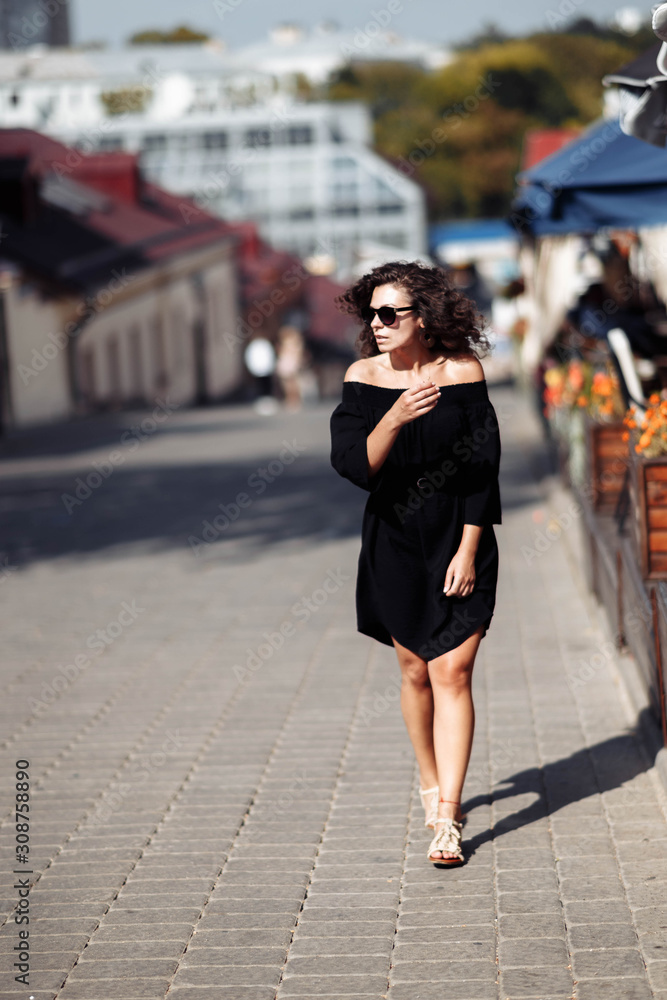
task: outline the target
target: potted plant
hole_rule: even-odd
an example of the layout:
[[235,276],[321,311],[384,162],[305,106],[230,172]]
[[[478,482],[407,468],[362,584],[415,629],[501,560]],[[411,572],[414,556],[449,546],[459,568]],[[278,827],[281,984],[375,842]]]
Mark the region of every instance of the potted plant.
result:
[[544,372],[545,389],[544,394],[545,412],[557,442],[561,471],[566,482],[582,487],[585,477],[585,428],[582,406],[588,403],[588,392],[592,378],[592,369],[589,364],[578,359],[574,359],[565,364],[552,366]]
[[610,366],[606,370],[593,373],[586,407],[587,415],[587,478],[591,488],[593,509],[600,511],[611,511],[615,509],[624,486],[629,461],[625,427],[623,421],[625,410],[618,377]]

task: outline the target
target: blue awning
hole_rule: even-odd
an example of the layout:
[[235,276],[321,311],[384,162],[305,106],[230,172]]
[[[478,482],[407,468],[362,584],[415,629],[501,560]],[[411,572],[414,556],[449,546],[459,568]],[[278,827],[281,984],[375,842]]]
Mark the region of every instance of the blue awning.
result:
[[641,226],[667,223],[667,150],[654,147],[623,133],[617,121],[604,120],[595,123],[577,139],[518,177],[520,186],[509,221],[518,231],[541,235],[564,233],[592,233],[604,227],[636,229]]

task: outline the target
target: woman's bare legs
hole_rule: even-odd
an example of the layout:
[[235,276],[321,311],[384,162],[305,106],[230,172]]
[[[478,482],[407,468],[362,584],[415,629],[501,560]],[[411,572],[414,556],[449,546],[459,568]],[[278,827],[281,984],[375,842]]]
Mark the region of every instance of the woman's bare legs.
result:
[[[459,819],[460,803],[472,745],[475,718],[471,687],[473,667],[483,632],[481,628],[456,648],[428,662],[401,645],[392,637],[402,674],[401,706],[405,723],[417,759],[422,789],[439,785],[441,800],[438,807],[438,817]],[[434,856],[453,857],[451,853],[435,852]]]
[[403,646],[393,639],[402,675],[401,696],[401,707],[405,723],[419,767],[420,783],[423,790],[438,785],[436,762],[433,737],[434,725],[434,704],[433,695],[427,662]]
[[[483,632],[482,627],[458,647],[428,662],[428,670],[434,698],[434,747],[440,792],[438,818],[460,819],[460,807],[454,803],[460,803],[471,751],[474,731],[475,716],[471,690],[473,667]],[[433,857],[454,858],[451,853],[435,851]]]

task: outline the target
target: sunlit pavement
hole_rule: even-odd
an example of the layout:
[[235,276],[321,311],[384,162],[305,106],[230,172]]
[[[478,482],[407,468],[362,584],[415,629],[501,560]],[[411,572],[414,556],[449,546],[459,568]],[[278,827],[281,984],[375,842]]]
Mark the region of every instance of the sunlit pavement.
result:
[[[12,440],[1,449],[2,734],[3,873],[0,996],[68,1000],[272,1000],[285,997],[450,1000],[667,998],[667,834],[662,793],[634,727],[600,620],[576,568],[574,531],[545,531],[559,514],[536,419],[528,403],[508,386],[492,388],[503,437],[501,567],[496,613],[475,665],[477,733],[466,792],[465,867],[445,871],[430,865],[411,752],[400,715],[395,654],[355,631],[354,581],[364,494],[335,475],[328,464],[328,416],[336,402],[267,415],[247,406],[109,416]],[[16,860],[15,762],[29,762],[30,804],[27,864]]]

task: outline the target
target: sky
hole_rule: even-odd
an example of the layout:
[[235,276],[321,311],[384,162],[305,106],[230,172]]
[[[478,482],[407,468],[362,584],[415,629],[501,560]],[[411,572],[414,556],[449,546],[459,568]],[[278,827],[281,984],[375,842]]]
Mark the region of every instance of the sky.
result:
[[[183,23],[221,38],[234,48],[264,39],[271,27],[280,22],[297,22],[309,27],[330,19],[346,30],[361,30],[374,19],[402,36],[448,44],[457,42],[476,34],[486,22],[494,21],[507,33],[523,34],[533,30],[558,30],[575,17],[588,16],[597,20],[609,19],[622,5],[616,0],[506,0],[502,5],[496,0],[374,0],[256,0],[111,0],[71,0],[73,40],[76,44],[98,40],[116,47],[135,31],[147,28],[167,29]],[[651,5],[641,5],[649,18]]]

